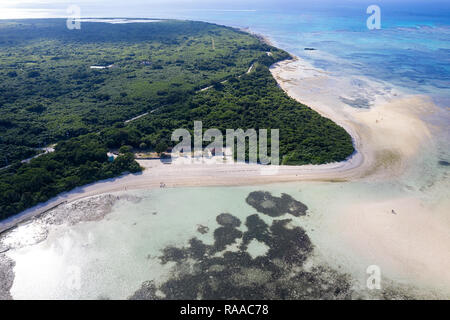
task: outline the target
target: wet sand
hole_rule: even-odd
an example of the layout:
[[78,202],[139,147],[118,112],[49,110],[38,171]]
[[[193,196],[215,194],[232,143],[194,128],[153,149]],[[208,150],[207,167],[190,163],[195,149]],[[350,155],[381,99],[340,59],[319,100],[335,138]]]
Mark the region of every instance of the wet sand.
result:
[[337,215],[339,219],[336,223],[335,230],[341,233],[343,242],[347,247],[354,251],[357,256],[367,256],[383,265],[384,275],[399,279],[400,274],[403,281],[430,288],[450,296],[450,275],[448,271],[450,267],[450,240],[448,211],[450,202],[444,203],[438,206],[431,206],[416,198],[410,197],[406,197],[367,202],[358,202],[341,207]]
[[[448,271],[450,267],[450,216],[450,201],[432,189],[427,192],[404,192],[398,195],[389,195],[389,187],[384,182],[409,188],[407,180],[412,172],[418,171],[416,160],[429,150],[426,148],[434,143],[430,125],[421,119],[439,111],[427,96],[395,93],[387,97],[382,97],[369,109],[351,107],[335,100],[335,104],[327,100],[326,85],[333,79],[327,74],[316,70],[304,61],[297,60],[292,62],[285,61],[272,68],[272,72],[280,85],[290,96],[306,104],[323,115],[330,118],[350,132],[363,159],[362,165],[349,171],[354,176],[347,181],[360,181],[370,183],[380,183],[380,188],[386,188],[384,197],[375,199],[367,195],[360,199],[356,197],[350,201],[334,208],[337,212],[331,217],[327,217],[325,221],[329,226],[329,231],[337,235],[336,240],[356,257],[363,258],[367,261],[374,261],[383,266],[383,272],[393,278],[435,289],[445,295],[450,296],[450,277]],[[445,186],[435,186],[438,190]]]

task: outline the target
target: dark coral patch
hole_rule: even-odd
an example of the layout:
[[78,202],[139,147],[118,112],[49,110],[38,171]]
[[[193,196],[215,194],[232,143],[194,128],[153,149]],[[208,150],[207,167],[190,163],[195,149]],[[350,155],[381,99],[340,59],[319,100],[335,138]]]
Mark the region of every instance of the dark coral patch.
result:
[[313,250],[313,247],[311,242],[305,231],[301,228],[297,227],[290,229],[286,227],[290,220],[282,220],[280,221],[274,221],[270,229],[272,235],[270,239],[271,242],[269,246],[270,248],[268,255],[270,259],[281,259],[287,263],[294,264],[302,264]]
[[209,228],[207,226],[201,225],[197,225],[197,232],[199,232],[201,234],[205,234],[209,232]]
[[450,163],[446,161],[442,160],[438,162],[440,163],[439,164],[442,166],[450,166]]
[[179,248],[173,247],[168,247],[163,250],[163,255],[161,258],[161,263],[164,264],[171,261],[178,261],[183,259],[186,257],[186,253],[185,250]]
[[242,237],[242,232],[234,228],[228,227],[220,227],[214,231],[215,247],[215,251],[221,251],[225,249],[228,245],[235,243],[236,240]]
[[249,205],[253,207],[259,212],[268,215],[272,217],[278,217],[288,213],[296,217],[300,216],[305,215],[308,208],[306,205],[296,200],[289,195],[283,193],[281,197],[272,196],[269,192],[259,191],[254,192],[250,193],[246,200]]
[[[160,258],[163,263],[174,262],[170,278],[158,287],[151,282],[145,282],[142,286],[131,298],[136,299],[144,298],[151,299],[185,299],[226,300],[239,299],[243,300],[294,299],[359,299],[365,297],[355,291],[351,277],[322,264],[304,268],[305,261],[312,256],[314,247],[303,228],[290,225],[291,219],[273,220],[269,226],[257,213],[246,217],[245,225],[248,231],[242,232],[236,228],[242,223],[239,219],[229,214],[220,214],[216,219],[220,226],[214,232],[214,244],[208,245],[196,238],[191,239],[188,246],[181,248],[170,247],[163,250]],[[257,192],[249,195],[247,202],[263,213],[275,217],[288,213],[295,215],[305,214],[307,207],[286,194],[279,198],[264,192]],[[253,258],[248,251],[249,245],[252,241],[256,241],[268,247],[267,253]],[[394,294],[385,290],[376,297],[404,297],[401,292],[393,290]],[[242,246],[232,251],[225,251],[228,245],[234,243],[242,237]],[[157,297],[156,292],[162,295]]]
[[219,225],[233,228],[238,227],[241,225],[241,221],[236,217],[228,213],[222,213],[216,217],[216,221],[217,221]]
[[[303,266],[304,262],[312,253],[313,247],[308,237],[302,228],[289,226],[290,220],[274,220],[270,226],[256,214],[248,216],[245,223],[248,231],[242,232],[236,228],[240,223],[239,219],[227,214],[222,214],[216,217],[221,226],[214,231],[214,244],[208,245],[196,238],[191,239],[188,246],[181,248],[169,247],[163,250],[160,258],[163,263],[175,262],[171,277],[160,286],[156,287],[151,283],[145,283],[131,298],[135,299],[145,297],[157,299],[279,299],[313,298],[318,299],[322,297],[341,298],[349,298],[351,294],[350,283],[346,276],[332,270],[317,269],[313,271],[304,271]],[[253,239],[264,244],[270,248],[265,255],[254,258],[247,251],[248,245]],[[228,245],[234,243],[238,238],[242,238],[242,246],[235,251],[224,251]],[[157,298],[154,293],[158,290],[164,297]]]

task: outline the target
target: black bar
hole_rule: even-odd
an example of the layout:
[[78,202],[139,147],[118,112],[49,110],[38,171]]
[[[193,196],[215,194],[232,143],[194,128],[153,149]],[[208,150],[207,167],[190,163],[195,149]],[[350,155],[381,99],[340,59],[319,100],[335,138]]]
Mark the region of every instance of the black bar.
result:
[[392,316],[393,311],[397,312],[403,317],[410,314],[417,316],[421,314],[429,316],[429,312],[437,313],[440,308],[445,312],[450,305],[449,301],[7,301],[2,301],[0,306],[3,315],[8,314],[10,310],[15,317],[24,312],[33,315],[40,314],[53,314],[63,318],[70,317],[83,318],[97,316],[102,320],[110,316],[123,316],[127,319],[160,319],[164,320],[203,319],[314,319],[324,317],[331,319],[339,317],[354,317],[361,319],[379,317],[383,319]]

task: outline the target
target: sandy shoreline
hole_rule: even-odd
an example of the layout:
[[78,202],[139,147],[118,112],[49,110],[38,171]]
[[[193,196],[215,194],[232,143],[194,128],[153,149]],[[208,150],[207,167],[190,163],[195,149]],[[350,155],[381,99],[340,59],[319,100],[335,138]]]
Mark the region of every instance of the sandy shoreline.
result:
[[[433,191],[414,193],[405,192],[395,196],[387,194],[382,198],[371,197],[369,193],[332,209],[336,211],[335,216],[326,218],[323,222],[338,245],[328,249],[337,251],[344,247],[344,254],[379,265],[387,276],[437,291],[437,296],[450,297],[450,275],[447,271],[450,267],[450,219],[448,215],[450,204],[448,197],[434,197]],[[327,85],[331,81],[329,75],[316,70],[305,61],[299,59],[293,62],[284,61],[273,67],[272,72],[280,85],[290,96],[305,104],[344,127],[353,137],[357,149],[363,160],[360,166],[350,169],[347,173],[348,182],[358,180],[377,183],[392,182],[400,184],[409,174],[408,168],[417,171],[415,160],[424,154],[426,147],[434,143],[429,126],[421,119],[438,111],[429,97],[418,95],[406,95],[395,93],[385,99],[383,97],[371,109],[357,109],[338,102],[336,91],[328,96]]]
[[[296,58],[278,63],[271,67],[271,71],[281,88],[294,99],[306,104],[319,113],[341,126],[352,136],[357,152],[344,162],[323,165],[285,166],[270,168],[258,165],[240,164],[206,164],[202,165],[182,164],[164,164],[158,160],[142,160],[138,161],[145,169],[142,174],[124,176],[80,187],[27,210],[16,216],[0,223],[0,233],[19,223],[43,213],[61,204],[100,194],[126,190],[159,188],[162,181],[168,187],[257,185],[261,184],[302,181],[352,181],[369,177],[383,177],[400,175],[407,164],[407,160],[414,155],[417,149],[430,135],[427,127],[419,117],[421,113],[432,109],[432,104],[425,97],[414,96],[397,99],[393,102],[367,110],[360,110],[349,107],[333,108],[328,105],[311,100],[306,92],[300,89],[299,78],[310,72],[311,67],[305,65],[305,61]],[[411,105],[417,106],[416,111],[412,111]],[[317,75],[313,73],[314,81],[317,81]]]

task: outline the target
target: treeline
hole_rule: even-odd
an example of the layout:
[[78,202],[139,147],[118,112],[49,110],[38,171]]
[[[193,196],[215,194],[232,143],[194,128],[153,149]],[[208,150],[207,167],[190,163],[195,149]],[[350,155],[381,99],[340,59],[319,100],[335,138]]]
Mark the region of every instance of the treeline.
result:
[[135,173],[141,171],[139,164],[134,159],[134,155],[129,152],[121,154],[112,162],[107,156],[107,147],[97,134],[91,134],[61,142],[56,147],[55,152],[44,155],[32,160],[27,164],[14,163],[10,168],[0,170],[0,218],[4,219],[20,212],[32,206],[45,201],[63,192],[72,190],[73,188],[91,183],[100,180],[115,177],[125,172]]

